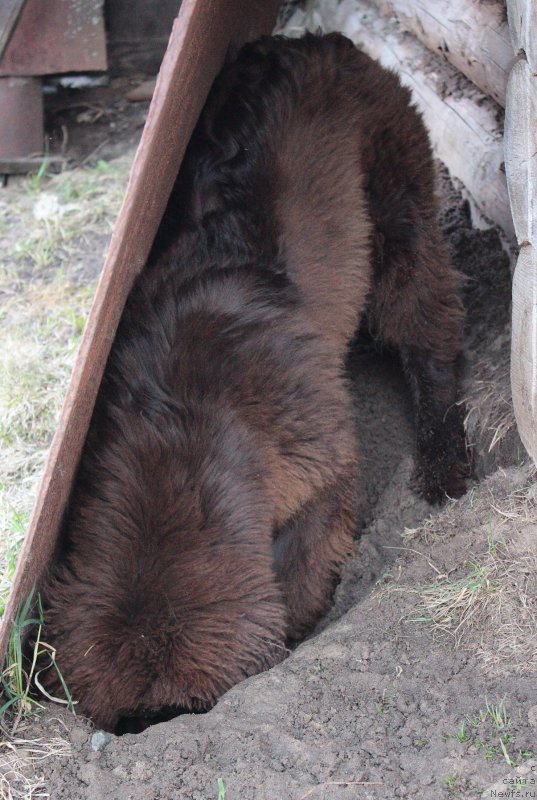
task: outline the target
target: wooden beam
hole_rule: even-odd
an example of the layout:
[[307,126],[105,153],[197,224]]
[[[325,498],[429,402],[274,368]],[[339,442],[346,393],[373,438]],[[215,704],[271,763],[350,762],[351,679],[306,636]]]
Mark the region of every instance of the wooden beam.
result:
[[505,107],[507,81],[514,58],[505,11],[505,4],[499,0],[485,3],[481,0],[373,0],[382,15],[397,20],[402,30],[412,33],[429,49],[442,56],[467,77],[486,95]]
[[505,120],[505,166],[515,231],[519,245],[532,244],[537,247],[537,78],[532,72],[526,59],[520,59],[513,68],[509,79]]
[[501,227],[509,240],[515,240],[504,169],[503,134],[500,110],[497,104],[486,97],[452,66],[433,54],[412,36],[401,32],[397,24],[381,16],[376,6],[366,0],[344,0],[336,6],[329,0],[321,0],[314,11],[298,11],[289,22],[289,31],[295,26],[297,34],[304,26],[313,31],[320,27],[325,31],[341,31],[371,56],[398,73],[402,82],[412,90],[413,98],[422,113],[432,141],[435,153],[446,165],[453,176],[462,182],[469,194],[472,204],[485,218]]
[[507,5],[508,18],[512,44],[514,52],[518,56],[522,56],[529,64],[531,70],[534,74],[537,73],[537,8],[535,4],[535,0],[508,0]]
[[521,248],[515,269],[512,293],[512,324],[511,375],[513,402],[519,434],[529,454],[537,465],[537,73],[537,20],[532,0],[508,0],[508,16],[514,53],[519,57],[513,68],[508,82],[505,123],[505,162],[507,179],[517,240]]
[[[33,157],[10,159],[6,159],[0,158],[0,175],[24,174],[38,171],[43,165],[45,157],[41,156],[37,157]],[[46,166],[47,172],[60,172],[65,163],[65,159],[60,156],[55,156],[51,157],[46,157]]]
[[523,444],[532,458],[537,464],[537,250],[530,244],[526,244],[521,249],[515,269],[513,284],[511,361],[511,378],[513,402],[518,431]]

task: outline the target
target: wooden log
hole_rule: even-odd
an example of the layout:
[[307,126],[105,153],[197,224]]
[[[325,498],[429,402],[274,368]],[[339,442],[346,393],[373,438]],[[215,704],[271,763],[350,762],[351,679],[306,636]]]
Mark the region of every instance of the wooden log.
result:
[[336,7],[328,0],[320,0],[314,11],[297,11],[289,23],[287,31],[292,34],[306,27],[313,32],[320,27],[327,32],[340,30],[371,56],[398,73],[403,83],[412,90],[413,98],[422,113],[430,134],[435,153],[446,165],[452,175],[464,184],[475,207],[489,220],[499,225],[510,240],[515,239],[504,170],[503,135],[500,106],[487,98],[471,83],[448,63],[428,50],[412,36],[399,31],[397,24],[381,17],[376,7],[364,0],[344,0]]
[[537,464],[537,279],[537,251],[530,243],[521,248],[515,269],[513,285],[512,337],[511,358],[511,377],[513,401],[518,430],[522,441],[531,457]]
[[521,248],[515,270],[513,283],[511,373],[513,403],[519,434],[528,452],[537,465],[537,210],[537,8],[532,0],[508,0],[508,16],[513,48],[518,57],[508,81],[505,126],[505,166],[516,234]]
[[403,31],[410,32],[431,50],[444,57],[475,84],[485,94],[504,106],[505,101],[507,81],[514,58],[509,29],[505,15],[505,5],[501,0],[485,3],[480,0],[373,0],[383,16],[389,16],[397,21]]
[[523,54],[528,62],[533,73],[537,73],[537,6],[534,0],[508,0],[507,4],[508,18],[513,50],[517,56]]
[[537,246],[537,153],[537,77],[532,74],[529,64],[525,59],[521,59],[514,66],[509,80],[505,121],[505,168],[515,230],[518,243],[522,245],[529,243]]

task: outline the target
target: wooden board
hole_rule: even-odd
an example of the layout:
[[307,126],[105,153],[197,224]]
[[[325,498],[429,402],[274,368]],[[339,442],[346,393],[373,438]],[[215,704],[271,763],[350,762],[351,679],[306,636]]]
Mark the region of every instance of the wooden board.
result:
[[0,5],[0,62],[13,34],[18,21],[27,0],[4,0]]
[[430,49],[441,55],[473,82],[482,92],[505,107],[507,81],[514,58],[505,11],[505,4],[500,0],[485,3],[481,0],[373,0],[383,15],[397,19],[402,29],[411,33]]
[[518,430],[522,441],[528,452],[537,464],[537,282],[537,251],[532,245],[528,244],[521,248],[514,273],[513,292],[511,367],[511,378],[513,401]]
[[513,67],[509,81],[505,123],[505,168],[515,230],[519,245],[532,244],[537,247],[537,77],[532,74],[529,64],[525,59],[521,59]]
[[35,583],[40,581],[54,549],[63,512],[67,502],[104,368],[126,299],[136,276],[143,267],[162,216],[185,149],[213,80],[220,68],[230,42],[239,43],[270,31],[275,21],[279,3],[274,0],[184,0],[173,28],[169,44],[162,64],[144,132],[134,160],[125,197],[114,231],[71,379],[58,428],[54,437],[0,629],[0,658],[4,654],[11,623],[20,599],[26,597]]
[[519,434],[528,452],[537,465],[537,73],[537,7],[532,0],[508,0],[508,15],[513,48],[518,58],[508,81],[505,126],[505,165],[517,241],[521,247],[514,274],[512,297],[513,304],[511,360],[511,375],[513,402]]
[[534,0],[508,0],[507,4],[508,18],[512,44],[514,52],[518,56],[523,56],[528,62],[533,73],[537,73],[537,5]]

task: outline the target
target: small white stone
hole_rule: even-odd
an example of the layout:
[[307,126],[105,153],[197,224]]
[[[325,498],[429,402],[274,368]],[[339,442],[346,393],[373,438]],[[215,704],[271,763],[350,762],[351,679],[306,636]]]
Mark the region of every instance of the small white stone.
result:
[[95,752],[103,749],[109,742],[111,737],[105,731],[99,730],[92,735],[90,743],[91,749]]

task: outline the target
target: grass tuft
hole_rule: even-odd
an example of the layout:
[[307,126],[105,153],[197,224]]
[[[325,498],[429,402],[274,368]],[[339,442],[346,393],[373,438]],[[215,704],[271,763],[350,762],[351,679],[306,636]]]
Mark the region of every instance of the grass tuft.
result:
[[[492,480],[472,490],[458,502],[449,504],[417,528],[404,529],[405,553],[415,553],[426,560],[435,574],[434,582],[416,587],[394,579],[378,593],[379,600],[395,591],[415,598],[412,610],[405,613],[402,619],[430,627],[432,633],[445,634],[453,638],[455,645],[474,651],[488,673],[525,675],[537,671],[537,545],[534,534],[537,526],[537,493],[534,467],[527,466],[513,470],[513,480],[518,488],[506,492],[505,475],[497,481]],[[453,545],[454,537],[473,543],[465,559],[453,562]],[[475,556],[470,552],[479,548]],[[423,550],[415,548],[418,542]],[[425,545],[431,546],[427,554]]]
[[504,762],[510,767],[516,767],[525,760],[533,757],[533,751],[526,747],[518,747],[513,729],[513,722],[507,710],[504,697],[495,703],[490,703],[485,697],[485,708],[472,715],[465,718],[460,724],[459,728],[455,734],[449,734],[447,738],[456,740],[461,744],[470,746],[481,752],[484,758],[488,762],[499,759]]
[[508,346],[504,346],[491,353],[487,353],[485,357],[472,364],[472,379],[469,385],[465,402],[467,410],[465,421],[467,436],[470,444],[480,440],[485,451],[493,452],[516,426],[511,391],[510,366],[510,351]]
[[[25,601],[21,603],[15,616],[10,634],[4,668],[0,674],[1,692],[4,701],[0,708],[0,719],[3,729],[9,728],[9,735],[14,736],[24,715],[43,708],[43,705],[32,696],[31,692],[35,685],[43,691],[39,678],[40,673],[51,668],[56,671],[64,691],[65,698],[55,698],[44,692],[49,699],[67,705],[74,715],[74,703],[56,661],[56,651],[42,640],[43,610],[40,595],[34,600],[34,589]],[[28,665],[23,652],[24,644],[31,628],[36,628],[35,637]],[[45,666],[42,666],[45,657],[48,661]],[[37,670],[38,663],[41,668]],[[9,718],[9,724],[5,724]]]

